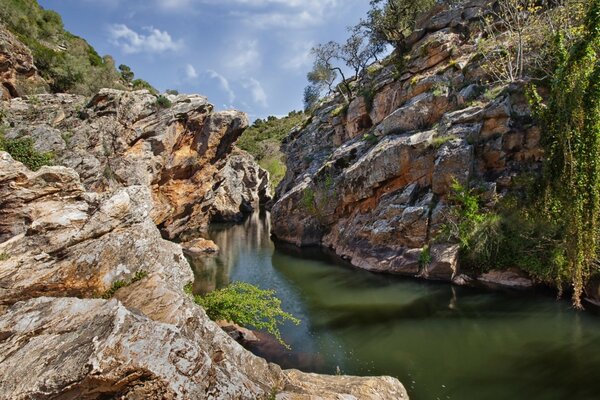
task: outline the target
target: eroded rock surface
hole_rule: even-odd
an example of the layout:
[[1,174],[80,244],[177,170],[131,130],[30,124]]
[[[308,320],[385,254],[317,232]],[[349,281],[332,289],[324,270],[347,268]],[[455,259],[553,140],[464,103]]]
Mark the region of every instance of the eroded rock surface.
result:
[[170,96],[173,105],[167,109],[158,105],[156,96],[144,90],[132,92],[104,89],[89,101],[81,96],[64,94],[40,95],[14,99],[8,104],[5,113],[10,126],[6,131],[6,138],[32,137],[36,150],[55,154],[55,164],[72,168],[79,173],[82,183],[87,190],[104,192],[130,186],[145,186],[150,189],[154,203],[152,217],[156,225],[160,226],[165,237],[174,238],[184,233],[203,230],[212,219],[236,220],[270,199],[268,174],[257,165],[251,157],[239,150],[230,157],[234,143],[248,125],[246,114],[236,111],[215,112],[205,97],[197,95]]
[[372,105],[360,95],[350,103],[346,115],[338,116],[343,100],[339,97],[329,98],[314,114],[306,126],[290,133],[283,145],[287,160],[287,174],[277,189],[276,201],[272,209],[273,234],[279,239],[299,245],[326,245],[356,266],[366,269],[449,281],[460,275],[458,246],[438,242],[439,230],[449,216],[451,187],[454,180],[465,186],[481,188],[489,202],[511,190],[513,179],[518,173],[539,171],[542,154],[539,143],[540,134],[531,117],[522,86],[517,84],[494,88],[480,64],[476,44],[482,33],[479,22],[486,12],[486,1],[476,0],[456,8],[439,6],[420,21],[416,31],[408,38],[404,66],[399,72],[391,61],[374,68],[357,83],[356,93],[372,92]]
[[38,74],[30,50],[24,45],[10,32],[0,23],[0,100],[9,100],[7,99],[18,97],[38,88],[42,88],[46,85],[44,81]]
[[13,399],[46,398],[79,399],[117,398],[138,399],[266,399],[272,396],[282,399],[312,398],[337,399],[345,398],[394,399],[406,397],[406,391],[396,379],[325,376],[282,370],[245,350],[214,323],[183,291],[184,285],[192,280],[192,272],[179,245],[162,239],[151,217],[154,204],[148,185],[131,185],[103,193],[86,191],[76,171],[65,167],[44,167],[34,173],[4,152],[0,152],[0,349],[0,398]]

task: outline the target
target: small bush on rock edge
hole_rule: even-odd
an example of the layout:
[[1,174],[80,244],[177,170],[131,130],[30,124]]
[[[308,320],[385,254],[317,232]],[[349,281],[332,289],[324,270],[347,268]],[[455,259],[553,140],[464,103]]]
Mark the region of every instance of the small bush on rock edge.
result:
[[[198,295],[194,296],[194,301],[204,308],[210,318],[215,321],[222,320],[230,321],[241,326],[252,327],[260,330],[264,329],[277,338],[282,345],[289,349],[289,345],[282,340],[279,326],[288,321],[297,325],[301,321],[281,309],[281,300],[276,297],[274,290],[264,290],[248,283],[240,282],[235,282],[224,288],[214,291],[203,296]],[[191,292],[190,287],[185,287],[186,292]]]

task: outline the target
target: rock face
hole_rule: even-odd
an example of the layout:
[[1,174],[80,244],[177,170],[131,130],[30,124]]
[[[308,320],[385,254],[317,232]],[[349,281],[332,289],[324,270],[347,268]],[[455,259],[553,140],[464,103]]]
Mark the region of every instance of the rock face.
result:
[[[381,64],[377,72],[365,74],[357,84],[356,93],[369,92],[374,94],[371,105],[360,95],[349,104],[346,116],[337,115],[344,100],[333,96],[317,110],[305,127],[291,132],[284,142],[283,149],[287,157],[287,174],[277,190],[276,201],[272,208],[273,234],[279,239],[299,245],[324,245],[356,266],[367,269],[450,281],[459,274],[458,247],[434,241],[448,214],[451,185],[455,180],[464,185],[483,188],[487,199],[492,199],[509,191],[514,177],[519,173],[539,171],[542,154],[539,144],[540,132],[534,124],[521,86],[517,84],[496,88],[490,84],[477,56],[476,42],[480,35],[479,22],[486,9],[486,1],[476,0],[457,9],[440,6],[422,20],[409,40],[403,68],[399,71],[392,61]],[[426,245],[431,249],[430,262],[424,262],[421,255]]]
[[183,291],[183,286],[192,280],[192,273],[179,245],[162,239],[151,217],[154,201],[147,185],[131,185],[105,193],[87,192],[76,171],[65,167],[44,167],[33,173],[4,152],[0,152],[0,380],[0,398],[15,399],[38,398],[86,399],[109,398],[140,399],[255,399],[266,398],[291,399],[317,397],[327,399],[354,398],[389,399],[406,398],[406,391],[396,379],[387,378],[330,377],[282,370],[245,350],[216,325]]
[[0,23],[0,100],[6,100],[26,94],[36,87],[42,87],[46,85],[41,77],[37,73],[30,50],[25,46],[11,33]]
[[[98,192],[113,191],[121,187],[145,186],[150,189],[154,203],[152,218],[165,237],[174,238],[184,233],[205,229],[210,220],[235,220],[270,198],[267,173],[259,167],[250,156],[238,150],[230,157],[234,142],[248,125],[245,114],[235,111],[213,112],[213,107],[206,98],[198,95],[171,96],[172,106],[168,108],[159,107],[155,96],[145,90],[132,92],[104,89],[89,101],[80,96],[63,94],[31,96],[12,100],[5,111],[10,126],[5,135],[9,138],[32,137],[36,150],[55,153],[55,163],[72,168],[79,173],[82,183],[87,190]],[[230,191],[228,197],[222,191]]]

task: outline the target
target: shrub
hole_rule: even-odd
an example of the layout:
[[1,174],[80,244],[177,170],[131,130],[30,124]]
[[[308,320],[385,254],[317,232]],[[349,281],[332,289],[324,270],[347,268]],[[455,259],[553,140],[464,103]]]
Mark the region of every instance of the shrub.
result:
[[362,140],[371,144],[373,144],[377,143],[379,139],[378,138],[375,134],[371,133],[367,133],[363,135]]
[[419,256],[418,262],[420,267],[422,267],[426,266],[430,264],[432,260],[431,251],[429,245],[425,245],[427,246],[424,246]]
[[230,321],[241,326],[252,327],[266,330],[275,337],[284,346],[289,349],[291,347],[283,341],[278,327],[288,321],[298,325],[300,321],[289,313],[283,311],[281,307],[281,300],[276,297],[274,290],[263,290],[251,284],[242,282],[235,282],[224,288],[211,292],[204,296],[194,295],[194,301],[205,309],[209,317],[214,321],[223,320]]
[[172,106],[172,102],[166,97],[162,95],[161,95],[157,97],[156,104],[159,108],[169,108]]
[[447,135],[443,136],[437,136],[433,138],[430,145],[435,149],[438,149],[446,143],[455,139],[457,139],[457,135]]
[[42,153],[37,152],[34,148],[34,142],[32,138],[12,139],[5,139],[2,133],[0,131],[0,151],[6,151],[16,160],[26,165],[31,171],[36,171],[45,165],[52,165],[54,154],[50,152]]
[[134,276],[128,281],[119,280],[115,281],[107,291],[103,293],[101,297],[104,299],[109,299],[121,288],[126,287],[136,282],[141,280],[149,274],[145,271],[140,270],[136,272]]
[[10,255],[4,252],[0,253],[0,262],[3,261],[7,261],[10,257]]
[[446,221],[441,227],[441,237],[445,240],[459,242],[463,261],[471,267],[485,269],[495,265],[495,257],[498,253],[501,241],[501,234],[500,227],[501,219],[499,215],[491,211],[486,210],[481,207],[481,197],[472,189],[468,189],[455,180],[451,185],[452,193],[449,199],[452,205]]

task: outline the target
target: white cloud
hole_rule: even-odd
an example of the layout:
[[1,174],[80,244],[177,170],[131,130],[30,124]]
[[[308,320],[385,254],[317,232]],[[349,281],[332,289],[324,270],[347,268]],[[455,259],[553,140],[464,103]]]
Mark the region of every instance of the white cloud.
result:
[[323,23],[326,16],[339,6],[347,6],[340,0],[155,0],[157,5],[165,10],[180,12],[189,12],[203,6],[220,6],[224,8],[232,9],[237,11],[230,12],[230,16],[240,19],[245,23],[257,28],[284,27],[290,29],[303,28]]
[[198,77],[198,74],[196,70],[193,65],[189,64],[186,64],[185,69],[186,77],[189,79],[194,79]]
[[261,61],[261,56],[258,47],[258,42],[255,40],[241,40],[234,44],[232,49],[224,60],[224,65],[227,65],[231,69],[241,74],[252,68],[260,67]]
[[295,71],[306,69],[312,64],[313,58],[311,54],[311,50],[315,45],[314,41],[296,40],[288,44],[287,46],[290,50],[288,54],[284,55],[284,59],[281,64],[284,69]]
[[260,82],[253,78],[249,78],[241,84],[245,89],[249,90],[251,94],[254,101],[258,104],[264,108],[268,108],[267,96]]
[[148,53],[161,53],[169,51],[176,51],[183,47],[183,43],[179,40],[177,41],[173,40],[169,33],[152,27],[143,28],[148,34],[138,33],[123,24],[114,24],[109,26],[109,34],[112,43],[120,48],[125,53],[129,54],[145,52]]
[[231,88],[229,81],[222,75],[213,70],[207,70],[206,73],[210,78],[216,80],[221,88],[228,96],[229,103],[233,103],[236,97],[235,92]]

